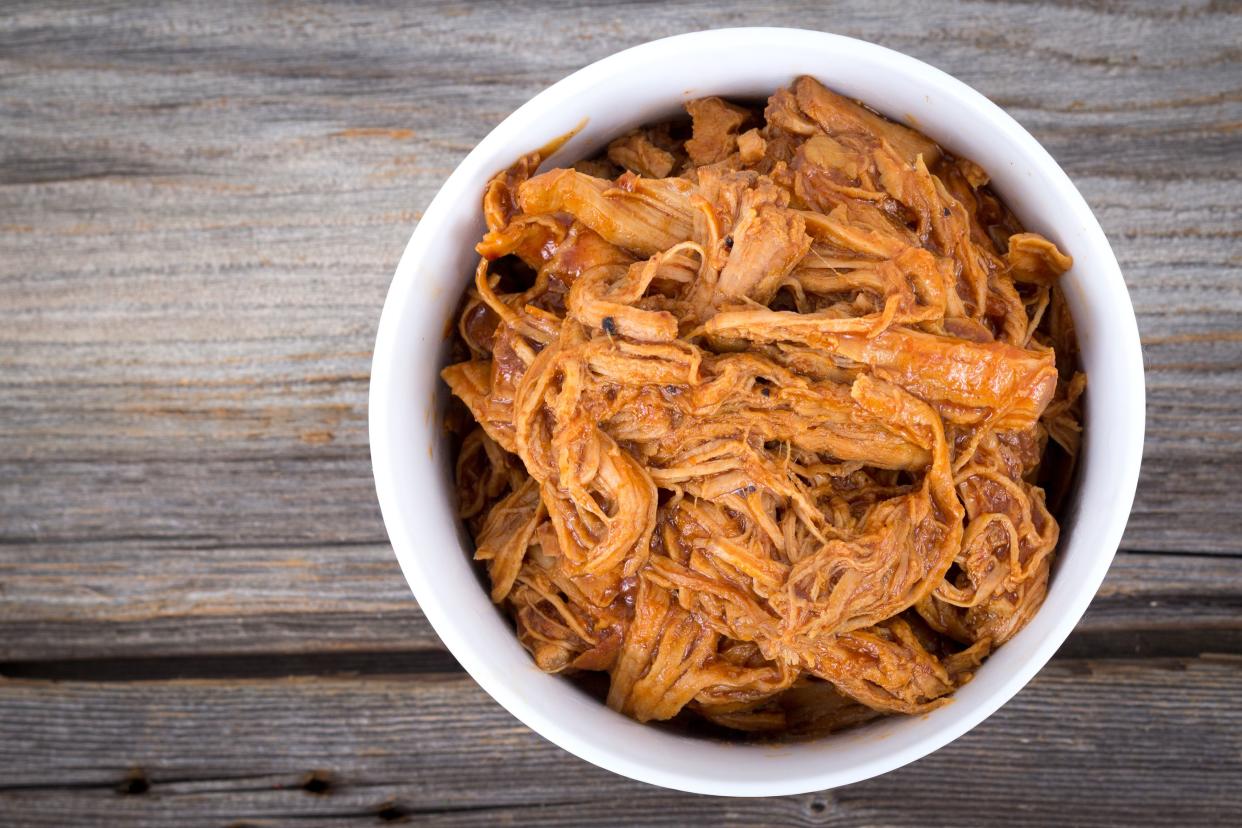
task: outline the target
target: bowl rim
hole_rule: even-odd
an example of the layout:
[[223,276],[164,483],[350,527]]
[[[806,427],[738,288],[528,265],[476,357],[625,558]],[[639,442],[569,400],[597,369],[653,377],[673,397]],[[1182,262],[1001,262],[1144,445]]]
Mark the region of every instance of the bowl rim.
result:
[[[787,795],[835,787],[883,774],[931,753],[965,734],[1011,699],[1043,667],[1068,636],[1096,594],[1119,545],[1132,505],[1139,475],[1145,426],[1145,386],[1137,322],[1117,260],[1093,212],[1066,174],[1046,150],[1007,113],[969,85],[916,58],[864,40],[813,30],[770,27],[740,27],[692,32],[650,41],[618,52],[583,67],[535,95],[496,126],[456,167],[428,206],[406,246],[387,293],[376,336],[369,392],[369,440],[377,494],[384,523],[401,569],[424,614],[450,652],[489,695],[532,730],[572,754],[618,774],[655,785],[702,794],[746,796]],[[1050,633],[1039,641],[997,690],[948,725],[869,761],[849,767],[809,772],[787,780],[751,785],[696,772],[695,768],[655,771],[639,762],[631,761],[577,733],[549,712],[517,695],[470,640],[418,561],[418,536],[399,501],[388,435],[400,419],[391,416],[390,384],[405,355],[396,350],[398,328],[414,287],[414,263],[434,245],[475,166],[559,99],[603,82],[635,61],[677,49],[716,50],[735,47],[740,38],[748,42],[797,39],[828,49],[848,49],[869,53],[901,73],[918,75],[940,92],[950,94],[991,130],[1047,173],[1060,201],[1081,220],[1094,248],[1106,254],[1106,271],[1098,277],[1114,281],[1124,302],[1112,310],[1122,315],[1120,340],[1111,344],[1120,354],[1129,406],[1121,433],[1129,439],[1111,475],[1113,497],[1103,545]]]

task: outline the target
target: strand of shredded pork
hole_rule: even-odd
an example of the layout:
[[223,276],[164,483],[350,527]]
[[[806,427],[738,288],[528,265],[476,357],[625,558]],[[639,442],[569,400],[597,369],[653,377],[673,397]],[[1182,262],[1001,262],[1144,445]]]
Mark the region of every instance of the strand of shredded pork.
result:
[[1079,442],[1079,394],[1072,323],[1055,284],[1071,259],[1041,236],[1025,232],[991,192],[979,166],[950,156],[925,137],[801,77],[758,109],[709,98],[687,104],[690,123],[641,128],[614,141],[600,159],[538,173],[545,151],[530,154],[491,180],[483,204],[488,230],[477,248],[482,257],[458,321],[460,359],[442,375],[472,416],[457,428],[459,505],[490,576],[492,599],[510,611],[520,640],[545,671],[606,671],[610,678],[607,704],[641,721],[670,719],[687,709],[721,726],[747,731],[829,730],[887,713],[921,713],[942,704],[990,652],[1027,624],[1045,596],[1058,529],[1044,494],[1062,492]]

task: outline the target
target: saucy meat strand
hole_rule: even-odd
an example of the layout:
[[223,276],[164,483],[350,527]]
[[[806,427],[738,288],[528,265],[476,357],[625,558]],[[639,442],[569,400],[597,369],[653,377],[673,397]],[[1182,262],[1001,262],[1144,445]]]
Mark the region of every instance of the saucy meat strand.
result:
[[609,675],[608,705],[643,722],[691,714],[737,731],[808,733],[832,730],[885,714],[918,714],[945,703],[988,654],[1027,624],[1044,599],[1059,528],[1047,505],[1060,497],[1078,449],[1084,376],[1074,370],[1075,334],[1056,280],[1072,263],[1050,240],[1025,231],[988,187],[984,170],[806,77],[775,93],[762,109],[710,97],[687,104],[689,119],[637,129],[610,143],[603,156],[539,173],[543,152],[530,153],[491,180],[483,202],[488,231],[477,247],[481,258],[457,320],[457,359],[441,375],[465,408],[456,419],[459,507],[491,579],[491,597],[512,615],[519,639],[546,672],[603,671]]

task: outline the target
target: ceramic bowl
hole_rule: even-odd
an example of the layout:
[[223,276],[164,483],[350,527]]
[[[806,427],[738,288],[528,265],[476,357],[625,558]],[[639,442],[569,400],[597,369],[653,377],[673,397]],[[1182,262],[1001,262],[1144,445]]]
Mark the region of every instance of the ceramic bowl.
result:
[[[1084,199],[1047,151],[1005,112],[965,84],[914,58],[866,42],[819,32],[770,27],[698,32],[648,43],[599,60],[541,92],[498,125],[456,168],[425,212],[401,258],[384,305],[375,347],[369,400],[370,440],[378,496],[393,548],[422,610],[450,651],[484,690],[530,728],[580,758],[637,780],[686,791],[723,795],[783,795],[832,788],[884,773],[928,754],[966,733],[1017,693],[1053,655],[1085,611],[1109,567],[1126,523],[1139,473],[1144,427],[1144,379],[1137,325],[1125,284],[1107,239]],[[581,132],[543,165],[545,169],[590,156],[631,127],[672,116],[689,99],[710,95],[760,99],[803,73],[922,131],[954,153],[974,160],[991,174],[993,186],[1028,228],[1048,236],[1075,259],[1062,281],[1077,327],[1089,388],[1085,400],[1085,438],[1077,483],[1065,519],[1048,599],[1028,626],[991,656],[948,705],[924,716],[890,718],[810,742],[778,745],[739,744],[689,737],[627,719],[560,677],[540,672],[516,638],[510,622],[490,602],[471,559],[472,545],[455,517],[450,462],[442,419],[448,391],[437,375],[446,358],[445,329],[478,262],[473,247],[485,230],[479,202],[486,181],[521,155],[586,122]]]

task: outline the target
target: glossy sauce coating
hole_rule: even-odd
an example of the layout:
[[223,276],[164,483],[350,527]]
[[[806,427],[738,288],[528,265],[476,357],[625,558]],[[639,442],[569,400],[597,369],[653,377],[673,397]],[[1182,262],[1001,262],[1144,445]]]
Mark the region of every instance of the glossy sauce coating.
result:
[[691,714],[738,731],[807,733],[847,726],[881,714],[923,712],[945,702],[990,652],[1026,624],[1044,599],[1058,531],[1041,482],[1064,482],[1078,448],[1082,375],[1075,373],[1073,325],[1055,284],[1072,260],[1048,240],[1025,231],[986,186],[986,172],[915,133],[803,77],[771,97],[762,111],[711,97],[687,104],[691,124],[662,123],[620,136],[602,157],[567,168],[536,172],[548,149],[525,156],[490,182],[483,203],[488,230],[458,324],[460,358],[442,376],[467,408],[457,465],[460,509],[490,575],[492,598],[513,616],[518,637],[544,671],[607,671],[609,705],[643,722]]

